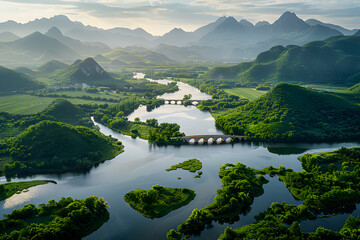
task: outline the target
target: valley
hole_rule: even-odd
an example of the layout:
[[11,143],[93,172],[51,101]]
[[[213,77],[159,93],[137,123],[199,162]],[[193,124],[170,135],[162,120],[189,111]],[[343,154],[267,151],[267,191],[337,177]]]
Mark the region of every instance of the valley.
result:
[[20,23],[9,21],[0,23],[0,184],[1,239],[68,239],[164,239],[173,240],[196,239],[325,239],[355,239],[359,237],[359,195],[360,95],[360,42],[359,31],[313,19],[304,20],[291,11],[283,11],[273,22],[248,20],[225,16],[189,31],[177,27],[157,37],[141,28],[132,29],[119,27],[104,29],[79,22],[62,15]]

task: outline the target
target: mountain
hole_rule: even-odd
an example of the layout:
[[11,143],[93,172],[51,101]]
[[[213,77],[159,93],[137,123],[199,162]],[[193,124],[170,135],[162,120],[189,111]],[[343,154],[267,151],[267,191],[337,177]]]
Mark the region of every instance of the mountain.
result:
[[[3,55],[13,54],[10,58],[15,58],[13,61],[19,64],[25,62],[30,61],[33,65],[35,61],[40,63],[55,59],[58,60],[71,60],[75,59],[79,56],[76,52],[55,39],[42,34],[39,32],[35,32],[25,37],[9,43],[3,43],[3,50],[0,45],[0,56]],[[1,61],[4,57],[0,57]],[[21,60],[21,56],[23,57]],[[14,57],[19,56],[16,58]]]
[[48,30],[48,32],[44,35],[54,38],[68,47],[72,49],[76,49],[77,52],[85,56],[94,55],[111,51],[111,48],[104,44],[99,42],[95,43],[87,42],[82,42],[78,40],[73,39],[69,37],[64,36],[61,31],[57,28],[56,27],[52,27],[52,28]]
[[128,35],[123,32],[125,31],[120,31],[112,29],[113,30],[108,30],[93,28],[75,28],[68,31],[64,32],[66,36],[85,42],[89,41],[94,42],[99,42],[103,43],[112,48],[123,47],[128,46],[139,45],[143,46],[144,45],[149,45],[148,34],[144,37],[140,36],[139,30],[132,30],[128,29],[132,34]]
[[53,73],[50,77],[51,78],[57,81],[61,84],[80,84],[84,83],[93,85],[98,86],[109,86],[114,87],[117,82],[119,86],[124,83],[120,80],[116,80],[107,72],[92,58],[88,58],[84,60],[79,60],[75,61],[72,65],[67,68],[58,70]]
[[313,41],[323,40],[332,37],[336,36],[340,36],[344,35],[340,32],[334,29],[321,25],[316,25],[307,29],[300,33],[296,36],[296,43],[298,44],[302,44],[307,43]]
[[0,33],[0,42],[11,42],[16,40],[20,38],[21,37],[19,37],[14,34],[10,32],[4,32]]
[[342,33],[344,35],[353,35],[356,30],[351,30],[341,27],[341,26],[328,23],[324,23],[318,20],[314,19],[309,19],[305,21],[305,22],[311,26],[322,25],[320,26],[325,26],[338,31]]
[[353,35],[356,36],[360,36],[360,30],[359,30]]
[[323,41],[316,41],[300,46],[290,45],[286,47],[280,46],[276,46],[267,51],[259,54],[255,60],[228,67],[217,67],[210,70],[206,77],[220,79],[236,79],[236,81],[243,83],[262,83],[273,84],[278,82],[331,84],[350,85],[360,82],[360,38],[353,36],[340,36],[333,37]]
[[284,13],[283,13],[279,19],[274,22],[271,26],[271,33],[274,34],[286,34],[292,32],[301,32],[311,27],[310,26],[310,25],[305,22],[301,19],[296,16],[296,14],[288,11]]
[[34,82],[31,78],[24,74],[0,66],[0,92],[4,93],[5,92],[15,91],[20,92],[18,91],[32,90],[37,89],[41,87],[38,83]]
[[199,39],[209,33],[216,29],[217,27],[218,26],[228,18],[226,17],[220,17],[214,22],[208,24],[199,28],[194,31],[194,35]]
[[[112,61],[117,60],[117,62],[121,62],[125,63],[129,65],[138,66],[144,66],[161,65],[169,63],[173,61],[164,55],[160,53],[143,48],[139,47],[129,47],[125,48],[118,48],[114,49],[110,52],[101,55],[104,57],[111,60]],[[105,61],[104,63],[101,63],[105,66],[108,66]]]
[[198,39],[194,39],[194,34],[191,32],[186,32],[180,28],[175,28],[169,32],[165,34],[161,37],[155,40],[156,44],[169,44],[175,46],[183,46],[190,42],[197,40]]
[[57,70],[64,69],[69,67],[69,65],[56,60],[52,60],[42,65],[36,69],[40,74],[47,74],[52,73]]
[[59,29],[64,32],[64,31],[68,31],[75,28],[94,28],[92,27],[85,27],[82,23],[78,22],[73,22],[67,17],[63,15],[58,15],[53,17],[49,18],[36,19],[36,20],[28,22],[23,24],[12,21],[8,21],[6,22],[0,23],[0,32],[4,32],[6,31],[11,32],[19,36],[25,36],[37,31],[44,33],[50,28],[55,27]]
[[279,83],[265,95],[245,105],[229,111],[216,119],[216,125],[222,128],[231,134],[240,135],[245,135],[252,139],[263,141],[278,141],[293,142],[304,141],[308,142],[321,141],[334,141],[360,139],[360,107],[338,96],[328,93],[324,93],[295,85],[284,83]]

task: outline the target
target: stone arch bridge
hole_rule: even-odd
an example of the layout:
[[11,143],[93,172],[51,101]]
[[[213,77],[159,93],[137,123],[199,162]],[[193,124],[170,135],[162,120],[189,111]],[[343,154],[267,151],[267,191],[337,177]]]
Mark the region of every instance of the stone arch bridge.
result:
[[207,145],[216,144],[229,144],[235,142],[242,142],[246,141],[246,137],[245,136],[227,135],[197,135],[193,136],[187,136],[181,137],[183,140],[185,144],[195,145],[196,144],[200,145],[209,144]]

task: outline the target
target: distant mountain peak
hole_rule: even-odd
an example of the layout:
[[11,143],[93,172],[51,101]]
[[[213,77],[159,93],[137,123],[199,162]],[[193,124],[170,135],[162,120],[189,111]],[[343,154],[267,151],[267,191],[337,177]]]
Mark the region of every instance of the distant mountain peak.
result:
[[50,19],[54,20],[63,21],[72,21],[65,15],[56,15],[50,18]]
[[241,23],[244,27],[249,28],[253,28],[254,26],[252,23],[245,19],[243,19],[238,22]]
[[260,21],[256,23],[255,26],[255,27],[259,27],[271,25],[268,21]]
[[63,36],[62,32],[56,27],[52,27],[52,29],[51,27],[45,35],[54,37],[57,36]]
[[281,17],[272,24],[272,29],[274,33],[283,33],[296,32],[300,32],[310,28],[310,25],[303,21],[302,19],[298,18],[296,14],[292,12],[287,11],[281,15]]

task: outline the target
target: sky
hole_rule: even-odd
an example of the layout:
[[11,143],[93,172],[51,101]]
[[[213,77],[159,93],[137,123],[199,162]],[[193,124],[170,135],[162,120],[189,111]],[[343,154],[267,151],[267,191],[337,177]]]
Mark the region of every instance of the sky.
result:
[[283,12],[288,11],[295,12],[298,16],[304,20],[311,18],[315,18],[324,22],[333,23],[351,29],[360,28],[360,0],[303,0],[299,1],[287,0],[172,0],[151,0],[147,1],[143,0],[0,0],[0,22],[4,22],[8,20],[24,23],[35,19],[44,17],[48,18],[60,14],[68,16],[72,21],[80,21],[85,24],[94,26],[106,29],[116,27],[125,27],[134,29],[140,27],[155,35],[161,35],[176,27],[182,28],[186,31],[192,31],[199,27],[207,24],[223,16],[232,16],[239,20],[246,19],[253,23],[260,21],[264,21],[274,22]]

